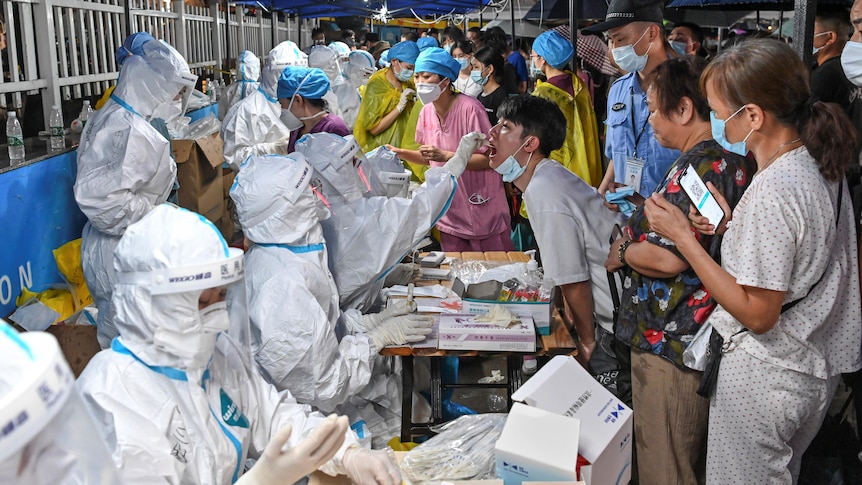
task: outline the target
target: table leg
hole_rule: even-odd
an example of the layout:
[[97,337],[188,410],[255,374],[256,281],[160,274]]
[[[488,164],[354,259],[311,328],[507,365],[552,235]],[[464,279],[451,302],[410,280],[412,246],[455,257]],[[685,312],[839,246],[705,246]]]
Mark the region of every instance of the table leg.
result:
[[522,385],[521,370],[523,357],[520,355],[509,355],[507,358],[507,380],[508,384],[507,401],[508,409],[511,409],[513,403],[512,398],[512,394]]
[[443,422],[443,408],[442,399],[443,387],[441,371],[441,357],[430,357],[431,391],[432,424],[439,424]]
[[402,364],[402,412],[401,441],[405,443],[413,440],[411,431],[412,427],[412,395],[414,384],[414,375],[413,356],[401,356]]

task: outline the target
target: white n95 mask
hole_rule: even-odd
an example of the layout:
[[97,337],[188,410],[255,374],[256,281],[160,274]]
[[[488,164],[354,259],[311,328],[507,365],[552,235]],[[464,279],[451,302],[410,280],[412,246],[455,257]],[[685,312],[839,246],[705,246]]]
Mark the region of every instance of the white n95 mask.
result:
[[862,43],[849,41],[845,45],[840,58],[841,63],[844,73],[848,80],[856,86],[862,87]]
[[445,79],[437,83],[416,83],[416,94],[424,106],[435,101],[439,98],[443,91],[439,85],[445,81]]
[[295,115],[288,109],[282,109],[280,117],[281,122],[287,127],[289,131],[294,131],[304,126],[303,122]]

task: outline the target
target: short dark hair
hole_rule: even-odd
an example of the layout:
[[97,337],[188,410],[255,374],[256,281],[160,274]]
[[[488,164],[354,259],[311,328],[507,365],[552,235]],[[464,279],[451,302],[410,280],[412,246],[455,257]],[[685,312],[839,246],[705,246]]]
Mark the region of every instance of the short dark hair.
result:
[[345,39],[353,37],[355,37],[355,33],[353,30],[349,29],[344,29],[343,31],[342,29],[341,39]]
[[461,50],[465,54],[469,55],[473,54],[473,44],[469,41],[465,39],[462,39],[455,42],[452,50],[457,49]]
[[522,138],[528,136],[536,136],[540,143],[540,149],[546,156],[563,146],[565,140],[567,129],[566,119],[559,107],[553,102],[537,96],[527,95],[518,95],[506,99],[497,110],[498,119],[505,119],[522,127]]
[[402,29],[401,33],[401,37],[402,37],[407,41],[411,41],[415,42],[417,41],[419,37],[415,30],[409,29]]
[[365,42],[379,42],[380,40],[379,33],[369,32],[365,34]]
[[474,26],[475,27],[470,27],[467,32],[473,32],[480,40],[483,39],[484,34],[480,27]]
[[649,84],[654,93],[657,104],[656,109],[664,116],[668,116],[679,108],[682,97],[688,97],[692,101],[695,113],[701,121],[708,121],[710,109],[707,101],[699,89],[699,83],[700,77],[707,64],[706,60],[698,56],[685,56],[677,58],[669,59],[658,66],[652,74],[652,78]]
[[440,36],[441,43],[448,39],[453,42],[457,42],[461,40],[465,39],[464,33],[458,27],[452,26],[447,26],[442,32]]
[[439,35],[438,33],[438,29],[431,27],[433,28],[428,28],[426,31],[427,35]]
[[325,29],[321,27],[316,27],[312,29],[311,33],[311,37],[314,38],[315,36],[322,35],[320,34],[325,35]]
[[679,22],[674,24],[673,28],[682,27],[689,29],[692,32],[693,40],[702,44],[703,44],[704,36],[702,28],[698,25],[694,23],[688,22]]

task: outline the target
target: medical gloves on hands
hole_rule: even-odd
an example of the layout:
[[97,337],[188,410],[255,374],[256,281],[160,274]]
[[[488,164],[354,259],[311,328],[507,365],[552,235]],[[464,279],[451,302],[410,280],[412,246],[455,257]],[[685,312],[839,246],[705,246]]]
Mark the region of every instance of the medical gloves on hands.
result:
[[415,312],[417,308],[415,302],[409,302],[406,300],[400,300],[389,306],[379,313],[375,313],[367,314],[362,316],[362,323],[366,331],[369,331],[378,326],[384,321],[395,317],[409,314]]
[[454,156],[446,162],[442,168],[448,171],[456,177],[460,177],[465,170],[468,162],[475,151],[487,144],[487,138],[485,134],[478,132],[473,132],[467,134],[462,137]]
[[260,458],[253,467],[238,480],[237,485],[291,485],[317,469],[332,458],[343,444],[348,424],[347,418],[330,415],[315,428],[306,439],[298,443],[294,448],[284,448],[292,433],[292,426],[288,424],[279,430],[269,443]]
[[288,152],[288,147],[290,139],[289,137],[285,137],[275,142],[265,143],[261,144],[265,154],[277,154],[286,155]]
[[398,263],[386,276],[384,282],[384,287],[390,287],[396,285],[406,285],[413,282],[417,278],[421,276],[421,270],[417,264],[407,263]]
[[372,450],[356,447],[348,449],[342,459],[342,465],[346,474],[354,483],[362,485],[400,485],[403,480],[393,452],[388,448],[384,450]]
[[415,89],[407,88],[403,90],[396,108],[399,113],[403,112],[406,107],[407,103],[412,99],[413,95],[415,95]]
[[374,345],[378,350],[388,345],[403,345],[409,343],[420,342],[432,331],[433,321],[432,317],[425,315],[410,314],[406,315],[393,317],[383,321],[375,328],[368,330],[368,334]]

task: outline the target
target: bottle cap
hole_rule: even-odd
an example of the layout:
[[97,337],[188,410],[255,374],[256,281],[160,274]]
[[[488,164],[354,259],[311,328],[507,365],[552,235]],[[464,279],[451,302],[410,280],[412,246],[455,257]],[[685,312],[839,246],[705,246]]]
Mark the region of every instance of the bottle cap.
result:
[[60,109],[60,106],[58,104],[54,104],[53,107],[54,110],[56,110]]
[[10,111],[7,113],[7,117],[12,118],[16,118],[17,116],[15,111]]
[[536,250],[532,249],[524,252],[527,254],[530,256],[530,261],[527,262],[527,271],[534,271],[538,270],[538,263],[535,258]]
[[84,100],[83,102],[84,106],[90,105],[90,101],[88,100]]

